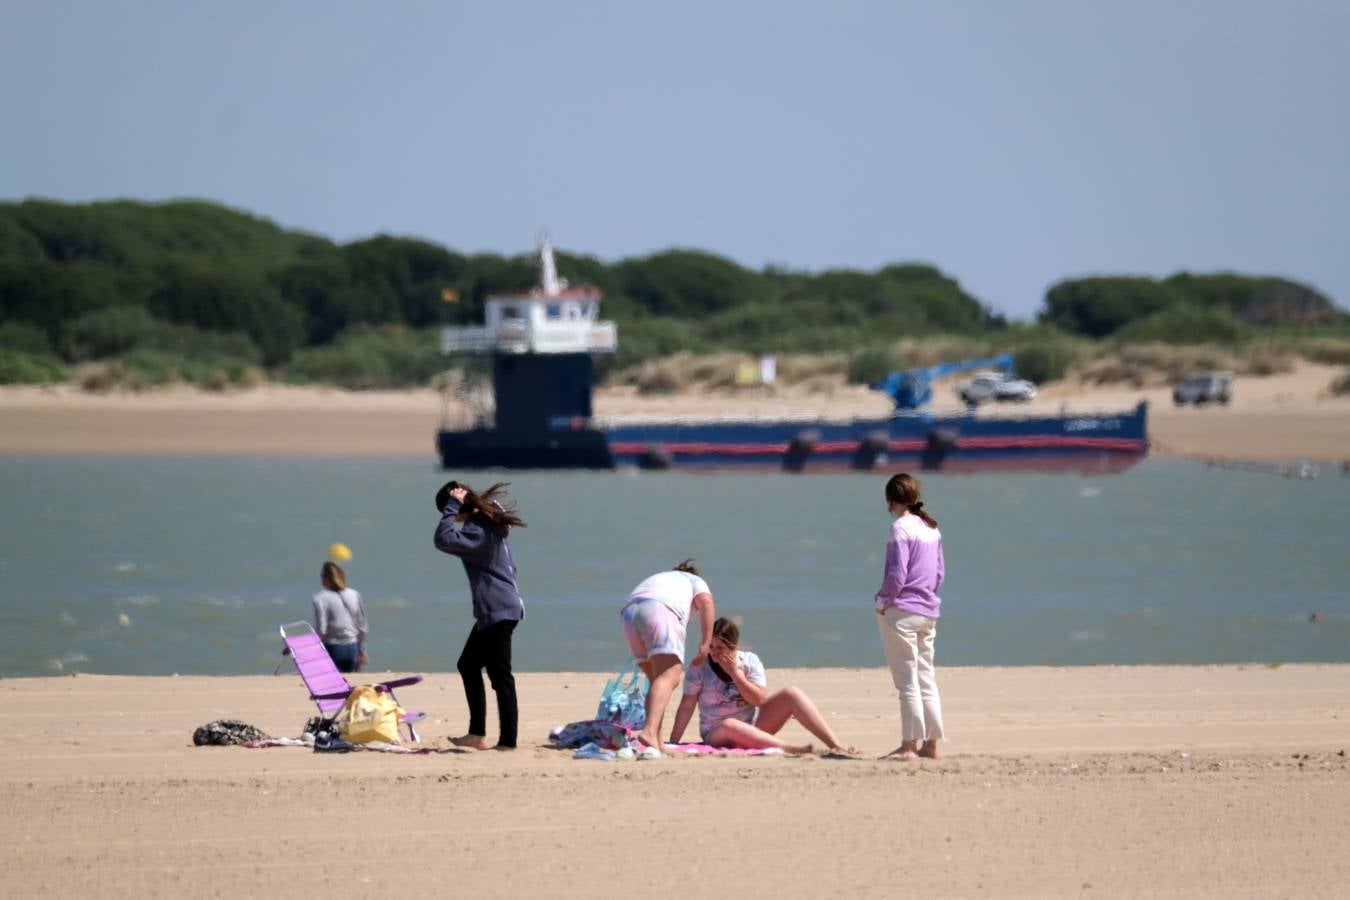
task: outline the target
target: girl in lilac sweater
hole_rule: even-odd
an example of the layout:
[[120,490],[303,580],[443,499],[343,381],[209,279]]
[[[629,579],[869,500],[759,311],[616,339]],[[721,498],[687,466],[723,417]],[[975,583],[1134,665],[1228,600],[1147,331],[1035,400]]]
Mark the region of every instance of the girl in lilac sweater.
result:
[[885,485],[886,506],[895,517],[887,545],[883,582],[873,601],[883,647],[900,700],[902,744],[886,756],[910,760],[918,757],[939,758],[938,742],[943,736],[942,716],[934,666],[934,643],[941,602],[938,593],[945,575],[941,536],[935,519],[924,510],[918,481],[908,474],[896,474]]

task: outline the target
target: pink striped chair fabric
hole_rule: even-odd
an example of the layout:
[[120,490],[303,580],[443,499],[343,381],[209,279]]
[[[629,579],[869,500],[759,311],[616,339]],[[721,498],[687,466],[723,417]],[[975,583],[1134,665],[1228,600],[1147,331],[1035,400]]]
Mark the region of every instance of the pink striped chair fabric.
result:
[[[290,655],[313,700],[324,717],[331,717],[342,708],[348,695],[354,687],[338,669],[318,635],[308,622],[296,622],[280,626],[280,634],[284,645],[283,656]],[[419,683],[424,679],[420,674],[374,684],[377,689],[393,694],[394,689]],[[425,712],[410,712],[401,717],[400,723],[407,728],[411,741],[416,742],[420,740],[414,725],[426,717]]]

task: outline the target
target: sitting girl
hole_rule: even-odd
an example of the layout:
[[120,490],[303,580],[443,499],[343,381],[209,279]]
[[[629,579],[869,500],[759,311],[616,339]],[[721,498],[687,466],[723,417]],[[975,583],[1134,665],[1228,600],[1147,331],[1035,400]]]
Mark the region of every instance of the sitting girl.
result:
[[855,750],[841,744],[809,697],[794,685],[768,695],[763,665],[755,653],[737,650],[740,635],[739,627],[728,618],[718,618],[715,623],[708,657],[689,666],[685,676],[683,696],[675,717],[670,742],[678,744],[697,704],[700,720],[700,732],[703,742],[713,747],[755,749],[777,748],[792,754],[811,753],[812,744],[790,744],[774,736],[794,716],[805,729],[820,740],[832,751],[853,754]]

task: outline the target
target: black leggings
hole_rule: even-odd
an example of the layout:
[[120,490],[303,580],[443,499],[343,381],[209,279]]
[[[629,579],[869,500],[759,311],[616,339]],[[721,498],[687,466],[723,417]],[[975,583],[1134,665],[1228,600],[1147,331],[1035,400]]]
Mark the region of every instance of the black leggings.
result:
[[500,728],[498,746],[515,747],[517,743],[518,712],[514,678],[511,667],[511,639],[518,620],[505,620],[472,630],[457,663],[470,713],[469,734],[479,736],[486,736],[486,699],[481,670],[486,669],[492,687],[497,696]]

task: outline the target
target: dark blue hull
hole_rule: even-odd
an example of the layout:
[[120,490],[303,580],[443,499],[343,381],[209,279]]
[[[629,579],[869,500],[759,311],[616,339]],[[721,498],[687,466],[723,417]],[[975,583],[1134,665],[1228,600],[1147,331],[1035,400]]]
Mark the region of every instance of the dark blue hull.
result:
[[1134,410],[1117,414],[1067,415],[1018,418],[995,418],[969,414],[948,415],[902,414],[890,418],[833,423],[796,421],[670,423],[613,427],[602,431],[581,426],[549,432],[536,438],[508,440],[492,431],[441,432],[437,441],[445,468],[606,468],[630,466],[653,469],[753,469],[804,472],[848,470],[869,471],[878,467],[952,471],[1033,470],[1102,473],[1122,471],[1147,455],[1147,405],[1141,402]]

